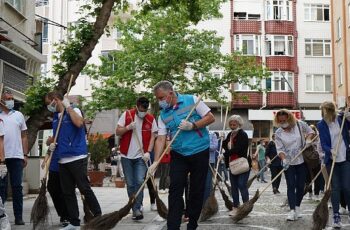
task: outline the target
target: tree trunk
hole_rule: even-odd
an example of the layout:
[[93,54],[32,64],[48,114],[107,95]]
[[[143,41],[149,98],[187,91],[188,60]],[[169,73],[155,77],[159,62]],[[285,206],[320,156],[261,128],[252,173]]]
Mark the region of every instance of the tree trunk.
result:
[[[91,57],[93,49],[94,49],[99,39],[103,34],[106,26],[110,17],[113,7],[115,3],[119,4],[121,1],[111,0],[104,0],[99,13],[93,26],[94,34],[91,40],[87,41],[83,46],[80,51],[79,56],[80,57],[75,63],[70,66],[68,70],[64,75],[59,77],[59,81],[57,86],[54,89],[63,94],[67,93],[70,76],[73,75],[72,86],[75,85],[75,81],[79,74],[85,66],[89,58]],[[27,122],[28,130],[28,136],[29,148],[30,150],[36,141],[37,133],[41,127],[47,119],[50,114],[47,110],[46,106],[43,105],[41,111],[35,115],[30,117]]]

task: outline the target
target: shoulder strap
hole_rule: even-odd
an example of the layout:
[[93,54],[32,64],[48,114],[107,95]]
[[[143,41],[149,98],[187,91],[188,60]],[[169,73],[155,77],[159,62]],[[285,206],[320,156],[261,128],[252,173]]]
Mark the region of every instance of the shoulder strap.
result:
[[301,139],[301,143],[303,147],[304,145],[304,138],[301,131],[299,121],[297,121],[297,125]]

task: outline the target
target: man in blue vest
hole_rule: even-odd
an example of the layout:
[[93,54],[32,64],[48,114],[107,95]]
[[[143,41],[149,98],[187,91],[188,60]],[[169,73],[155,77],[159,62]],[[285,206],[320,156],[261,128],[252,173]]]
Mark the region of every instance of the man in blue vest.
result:
[[[186,208],[189,219],[187,227],[188,230],[196,229],[198,226],[197,222],[202,209],[205,183],[208,169],[209,155],[209,135],[206,126],[214,122],[215,119],[208,106],[201,101],[187,121],[184,120],[199,98],[192,95],[183,95],[174,91],[172,84],[168,81],[161,81],[154,86],[154,93],[159,103],[161,110],[158,122],[158,136],[155,145],[155,160],[158,160],[164,148],[166,140],[166,135],[170,133],[171,139],[179,128],[181,132],[173,142],[171,146],[170,180],[169,195],[168,199],[169,209],[167,223],[168,230],[176,230],[180,229],[181,219],[184,206],[183,195],[185,186],[187,182],[187,175],[190,174],[190,186],[188,207]],[[157,166],[154,162],[148,172],[153,174]]]
[[63,114],[63,119],[59,131],[56,146],[53,142],[53,138],[52,138],[46,142],[50,143],[49,150],[58,157],[60,179],[64,200],[66,204],[69,217],[70,224],[62,230],[71,230],[80,229],[80,224],[78,204],[75,192],[76,185],[84,196],[89,208],[94,216],[98,216],[101,215],[101,209],[95,195],[90,186],[87,176],[87,151],[86,136],[84,124],[84,120],[82,116],[82,112],[77,108],[71,107],[69,100],[61,94],[57,92],[51,92],[46,95],[45,100],[48,110],[54,113],[52,125],[53,127],[53,132],[55,135],[58,125],[60,116]]

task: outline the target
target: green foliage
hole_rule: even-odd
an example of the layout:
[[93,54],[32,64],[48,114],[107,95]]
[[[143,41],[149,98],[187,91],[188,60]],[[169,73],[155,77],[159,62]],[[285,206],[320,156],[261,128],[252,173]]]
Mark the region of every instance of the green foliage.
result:
[[109,156],[110,152],[108,142],[107,140],[103,138],[102,134],[97,133],[96,135],[90,135],[88,139],[88,150],[90,154],[90,159],[94,166],[94,169],[98,169],[98,165],[99,163],[103,163],[105,159]]
[[27,116],[31,116],[36,113],[40,111],[45,103],[44,102],[44,97],[48,92],[52,91],[53,88],[56,83],[56,81],[52,79],[46,78],[42,78],[37,80],[36,80],[33,85],[28,88],[25,93],[26,95],[26,102],[22,108],[21,107],[21,112],[22,112]]

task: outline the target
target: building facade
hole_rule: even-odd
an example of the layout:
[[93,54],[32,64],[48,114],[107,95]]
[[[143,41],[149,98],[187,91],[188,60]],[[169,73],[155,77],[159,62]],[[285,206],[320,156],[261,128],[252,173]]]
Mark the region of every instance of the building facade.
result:
[[350,71],[350,31],[350,0],[331,0],[331,4],[332,38],[332,47],[333,57],[332,62],[334,79],[333,77],[333,100],[341,107],[345,105],[346,101],[346,97],[349,97],[350,81],[349,77]]
[[[237,99],[233,99],[233,108],[252,124],[254,131],[253,136],[255,140],[270,137],[274,129],[272,123],[274,113],[281,108],[291,109],[297,118],[312,122],[321,118],[317,107],[325,100],[331,100],[331,85],[332,73],[330,43],[331,39],[330,35],[329,2],[324,0],[313,1],[301,0],[297,1],[287,0],[231,0],[231,14],[232,22],[231,26],[232,52],[239,51],[244,55],[255,56],[258,62],[262,62],[271,73],[270,77],[262,82],[261,87],[265,92],[254,91],[248,86],[240,84],[233,84]],[[249,98],[248,102],[241,100],[244,96]],[[253,77],[250,84],[254,85],[256,81]]]

